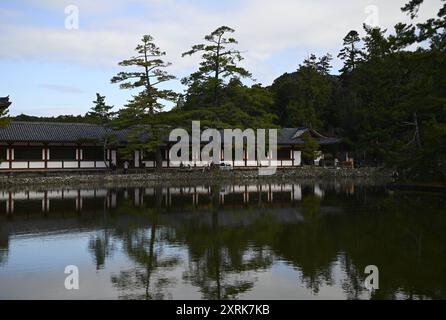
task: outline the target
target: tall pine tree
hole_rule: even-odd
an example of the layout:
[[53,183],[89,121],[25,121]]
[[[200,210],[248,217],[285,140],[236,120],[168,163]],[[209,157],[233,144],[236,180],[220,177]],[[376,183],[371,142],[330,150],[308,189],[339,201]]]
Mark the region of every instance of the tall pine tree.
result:
[[358,44],[359,44],[361,40],[357,31],[353,30],[347,34],[343,40],[343,45],[344,45],[343,49],[342,49],[337,57],[344,61],[344,65],[340,72],[344,74],[353,71],[358,65],[362,60],[362,51],[358,48]]
[[232,78],[251,78],[251,73],[239,65],[243,58],[240,51],[233,47],[238,44],[236,39],[227,35],[236,31],[226,26],[221,26],[210,34],[205,36],[206,43],[194,45],[191,50],[183,53],[183,57],[189,55],[193,55],[197,53],[202,53],[199,70],[188,77],[183,79],[182,83],[191,87],[198,84],[204,84],[201,88],[208,86],[212,92],[212,102],[214,106],[218,106],[220,102],[220,93],[224,78],[234,79]]

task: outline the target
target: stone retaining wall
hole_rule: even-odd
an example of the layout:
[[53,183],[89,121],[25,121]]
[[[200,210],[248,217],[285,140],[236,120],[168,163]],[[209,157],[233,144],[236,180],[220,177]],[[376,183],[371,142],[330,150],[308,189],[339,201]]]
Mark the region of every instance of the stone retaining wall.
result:
[[10,176],[6,175],[0,176],[0,187],[17,186],[42,185],[64,186],[75,185],[90,185],[103,186],[117,184],[173,183],[180,184],[187,184],[193,181],[198,182],[206,182],[208,183],[226,181],[287,181],[299,179],[321,179],[325,180],[342,179],[389,179],[390,173],[385,170],[374,168],[348,169],[339,169],[317,168],[309,167],[307,168],[301,168],[282,170],[278,170],[276,174],[271,176],[259,176],[258,170],[240,170],[227,172],[217,171],[206,172],[198,171],[167,170],[163,171],[156,171],[124,175],[116,174],[108,174],[104,173],[100,174],[83,175],[63,174],[40,176],[20,175]]

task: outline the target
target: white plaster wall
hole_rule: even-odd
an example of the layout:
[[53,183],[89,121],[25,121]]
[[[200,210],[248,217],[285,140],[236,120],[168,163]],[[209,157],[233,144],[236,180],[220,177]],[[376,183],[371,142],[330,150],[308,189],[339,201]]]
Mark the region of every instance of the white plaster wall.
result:
[[101,169],[107,168],[107,166],[105,162],[103,161],[97,161],[96,164],[96,168],[103,168]]
[[300,151],[294,151],[294,166],[301,166],[302,162],[302,152]]
[[15,169],[24,169],[28,168],[28,163],[26,162],[12,162],[12,168]]
[[146,161],[142,162],[145,164],[145,167],[150,168],[156,167],[155,166],[155,162],[153,161]]
[[95,162],[93,161],[81,161],[80,165],[82,169],[83,168],[94,168]]
[[48,168],[62,168],[62,161],[49,161],[47,164]]
[[0,169],[9,169],[9,162],[4,161],[6,162],[1,162],[0,165]]
[[76,161],[64,161],[64,168],[77,168],[78,166],[78,162]]
[[45,168],[45,162],[39,162],[31,161],[29,164],[29,168],[32,169],[41,169]]

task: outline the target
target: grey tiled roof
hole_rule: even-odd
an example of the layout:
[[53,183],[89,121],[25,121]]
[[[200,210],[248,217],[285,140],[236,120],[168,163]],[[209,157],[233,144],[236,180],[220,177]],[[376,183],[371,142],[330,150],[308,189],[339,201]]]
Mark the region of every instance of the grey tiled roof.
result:
[[[75,123],[63,123],[41,122],[30,122],[12,121],[5,127],[0,129],[0,141],[7,142],[76,142],[88,140],[89,141],[101,141],[107,134],[108,130],[102,126],[93,124]],[[120,141],[126,134],[122,132],[117,132],[118,138]]]
[[[310,130],[307,128],[284,128],[278,131],[278,145],[303,145],[304,143],[302,136],[306,132]],[[311,132],[315,138],[320,145],[328,145],[341,143],[341,139],[325,137],[314,131]]]
[[[112,131],[100,125],[81,123],[63,123],[41,122],[30,122],[12,121],[5,127],[0,129],[0,142],[70,142],[93,141],[101,141],[107,135],[112,134],[118,141],[123,142],[127,141],[126,136],[126,131]],[[303,145],[302,134],[309,130],[305,128],[284,128],[278,131],[278,145]],[[341,142],[341,139],[324,137],[316,132],[312,131],[313,135],[317,135],[317,140],[320,145],[336,144]]]

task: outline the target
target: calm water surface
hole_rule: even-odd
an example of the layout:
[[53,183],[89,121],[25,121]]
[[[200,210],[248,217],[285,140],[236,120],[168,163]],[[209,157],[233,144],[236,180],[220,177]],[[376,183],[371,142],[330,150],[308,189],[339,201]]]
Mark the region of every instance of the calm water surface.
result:
[[[353,183],[336,184],[206,185],[182,187],[159,187],[24,191],[0,191],[0,299],[284,299],[446,299],[446,200],[442,194],[393,193],[380,186],[369,187]],[[377,265],[380,271],[380,288],[372,294],[364,287],[364,268],[369,265]],[[64,284],[68,264],[79,268],[79,290],[66,290]]]

